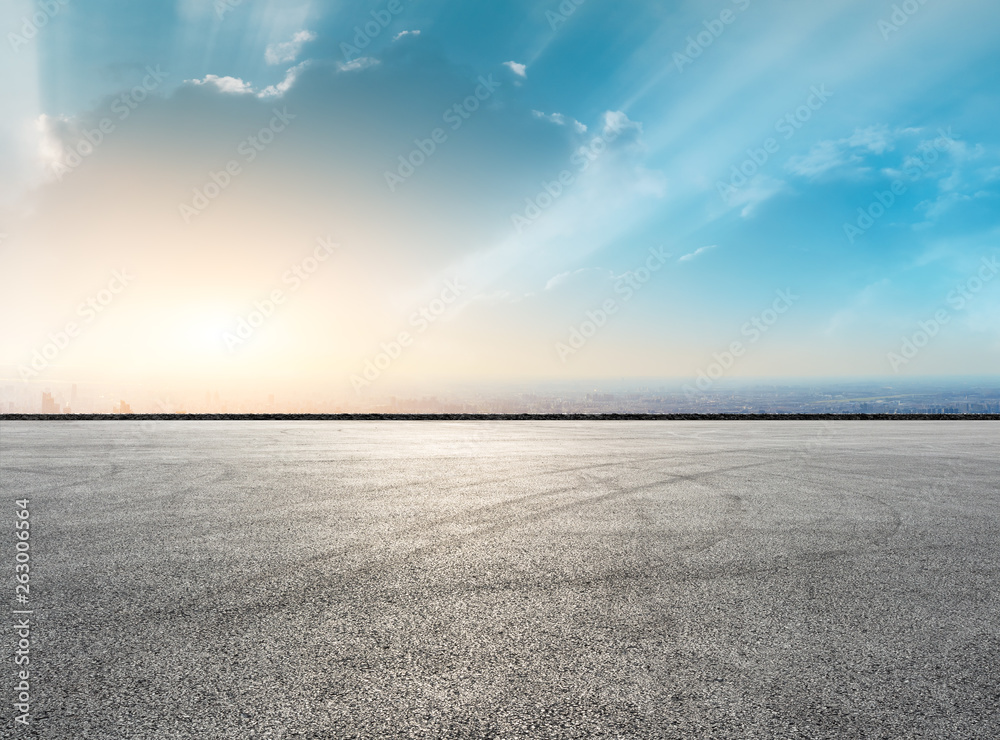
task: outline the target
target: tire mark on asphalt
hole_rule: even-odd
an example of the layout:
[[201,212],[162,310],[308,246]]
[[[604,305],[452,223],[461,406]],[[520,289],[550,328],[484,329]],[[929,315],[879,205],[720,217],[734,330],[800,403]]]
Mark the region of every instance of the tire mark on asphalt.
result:
[[[621,469],[636,466],[642,464],[643,468],[647,467],[645,463],[668,461],[675,461],[678,456],[678,452],[672,454],[630,458],[604,463],[599,463],[531,472],[514,477],[507,474],[502,474],[490,479],[483,479],[479,478],[473,483],[460,483],[453,486],[436,489],[437,493],[447,493],[465,488],[479,488],[500,482],[521,481],[527,481],[538,477],[556,475],[575,472],[587,472],[606,468]],[[683,452],[686,459],[710,457],[718,457],[718,450],[712,450],[701,453]],[[451,473],[446,475],[442,475],[439,480],[453,480],[455,474]],[[766,459],[770,457],[762,453],[756,457]],[[427,481],[428,485],[434,481]]]
[[[393,533],[394,541],[404,541],[408,535],[424,533],[455,523],[466,522],[473,530],[445,536],[440,541],[405,551],[374,558],[368,563],[339,570],[334,574],[312,572],[311,582],[279,588],[277,595],[269,588],[253,588],[264,583],[281,584],[286,580],[290,563],[285,563],[244,579],[234,579],[222,590],[236,595],[251,593],[268,594],[267,602],[301,603],[299,599],[322,600],[332,586],[352,582],[371,588],[387,572],[443,549],[452,549],[466,542],[480,540],[492,534],[539,520],[599,505],[647,491],[662,490],[681,483],[699,483],[711,478],[782,464],[782,460],[771,459],[682,474],[675,474],[638,485],[621,488],[550,506],[552,498],[573,491],[580,491],[579,483],[554,490],[507,500],[471,511],[453,515],[431,523],[405,529]],[[184,493],[231,478],[238,466],[227,466],[224,470],[207,473],[185,487]],[[342,553],[323,553],[296,561],[301,565],[314,567],[339,557]],[[724,500],[728,501],[727,511],[739,511],[743,504],[743,497],[723,493]],[[249,610],[259,610],[262,605],[237,600],[233,618]],[[557,472],[583,472],[604,468],[608,465],[587,465],[564,469]],[[634,458],[632,462],[673,459],[673,456]],[[716,538],[693,554],[712,548],[727,537]],[[199,596],[191,594],[189,607],[197,611]],[[497,520],[495,514],[510,512],[515,507],[521,510]],[[215,473],[215,478],[207,484],[199,480]],[[539,504],[524,512],[524,506],[532,502]],[[162,613],[160,609],[153,609],[150,614]],[[369,555],[377,555],[373,548],[369,548]],[[275,610],[283,609],[283,605],[275,604]]]
[[7,466],[0,466],[0,471],[11,471],[39,475],[47,475],[61,477],[65,477],[71,473],[68,472],[62,472],[57,470],[47,469],[37,469]]
[[[642,484],[588,497],[584,500],[571,502],[505,518],[501,522],[493,521],[472,531],[444,537],[441,541],[384,557],[376,561],[339,570],[335,576],[327,573],[316,573],[308,585],[279,589],[280,596],[276,600],[302,605],[301,599],[306,597],[308,592],[319,589],[318,599],[330,587],[337,583],[358,581],[370,584],[377,580],[377,575],[443,549],[452,549],[465,542],[546,517],[604,503],[645,491],[659,489],[679,482],[695,482],[717,475],[772,465],[773,461],[737,465],[686,475],[676,475]],[[289,565],[285,564],[254,575],[241,583],[231,582],[224,590],[233,593],[253,592],[254,584],[281,582],[283,574],[287,573]],[[341,553],[324,553],[299,560],[299,564],[315,566],[341,557]],[[407,529],[394,536],[397,540],[403,537]],[[246,608],[259,608],[259,605],[246,605]],[[715,539],[709,548],[719,541]]]
[[90,478],[80,479],[45,488],[32,489],[31,494],[34,495],[41,494],[73,487],[85,484],[106,481],[115,477],[121,471],[123,466],[111,463],[109,470]]
[[[872,543],[880,547],[885,545],[897,535],[902,525],[902,517],[899,511],[886,502],[871,494],[864,493],[849,485],[845,485],[838,481],[836,481],[825,475],[822,481],[808,481],[813,484],[821,483],[828,488],[833,488],[833,491],[826,491],[827,496],[840,493],[845,499],[850,501],[851,497],[864,499],[889,512],[889,521],[887,527],[880,535],[872,539]],[[779,473],[771,474],[777,478],[782,478],[801,484],[803,479]],[[828,469],[806,464],[808,468],[828,473]],[[871,480],[870,474],[857,473],[857,477],[866,480]],[[847,471],[837,470],[838,476],[843,477]]]
[[[496,521],[495,515],[508,510],[515,506],[522,507],[533,502],[544,503],[558,494],[581,491],[578,483],[549,491],[506,499],[496,503],[468,510],[400,531],[399,536],[427,533],[444,525],[465,523],[469,526],[487,525],[486,529],[480,529],[470,535],[483,531],[493,531],[503,527],[504,523]],[[504,520],[512,525],[571,510],[575,507],[587,506],[676,481],[697,482],[706,477],[773,464],[771,460],[685,474],[673,474],[668,478],[648,484],[620,489],[574,501],[553,508],[536,507],[527,512]],[[577,468],[573,471],[587,470],[590,468]]]

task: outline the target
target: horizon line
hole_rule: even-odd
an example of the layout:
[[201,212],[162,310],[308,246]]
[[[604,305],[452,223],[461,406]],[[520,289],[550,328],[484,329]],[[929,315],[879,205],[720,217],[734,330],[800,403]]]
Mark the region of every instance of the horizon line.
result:
[[0,414],[0,421],[256,421],[680,421],[749,421],[753,420],[810,421],[920,421],[924,420],[947,421],[1000,421],[1000,414],[981,413],[931,414],[797,413],[667,413],[661,414],[633,413],[584,414],[580,413],[554,414],[483,414],[447,413],[433,414],[355,413],[333,414],[313,413],[289,414],[246,413],[122,414],[64,414],[8,413]]

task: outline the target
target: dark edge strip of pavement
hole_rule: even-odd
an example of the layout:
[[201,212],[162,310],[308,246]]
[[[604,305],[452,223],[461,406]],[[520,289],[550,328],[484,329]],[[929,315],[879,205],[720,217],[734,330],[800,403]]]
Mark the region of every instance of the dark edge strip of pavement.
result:
[[229,421],[478,421],[744,421],[776,420],[781,421],[851,420],[880,421],[1000,421],[1000,414],[840,414],[830,413],[816,414],[794,413],[782,414],[686,413],[644,414],[639,413],[605,414],[366,414],[355,413],[335,414],[209,414],[201,413],[179,414],[26,414],[8,413],[0,415],[0,421],[204,421],[212,420]]

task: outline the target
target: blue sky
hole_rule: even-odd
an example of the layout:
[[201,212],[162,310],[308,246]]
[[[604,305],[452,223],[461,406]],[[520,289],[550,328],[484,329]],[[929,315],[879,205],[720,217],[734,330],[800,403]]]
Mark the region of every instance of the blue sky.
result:
[[[748,0],[612,3],[598,0],[491,4],[444,2],[78,2],[8,3],[0,14],[4,34],[0,206],[5,313],[20,317],[4,340],[0,360],[11,378],[116,270],[125,266],[139,277],[37,377],[102,373],[196,384],[211,378],[277,377],[356,391],[353,379],[403,331],[418,334],[410,318],[458,278],[460,293],[379,378],[694,377],[737,340],[746,349],[727,376],[994,374],[1000,359],[1000,293],[988,265],[1000,253],[997,6],[984,0],[808,3]],[[322,236],[341,244],[336,256],[235,349],[228,337]],[[756,341],[743,329],[785,290],[798,297]],[[199,210],[195,195],[232,161],[240,168],[220,194]],[[66,166],[83,138],[110,117],[114,126],[77,166]],[[622,288],[658,248],[659,267],[631,293]],[[285,112],[250,162],[246,143],[274,121]],[[921,348],[904,362],[892,361],[914,337]]]

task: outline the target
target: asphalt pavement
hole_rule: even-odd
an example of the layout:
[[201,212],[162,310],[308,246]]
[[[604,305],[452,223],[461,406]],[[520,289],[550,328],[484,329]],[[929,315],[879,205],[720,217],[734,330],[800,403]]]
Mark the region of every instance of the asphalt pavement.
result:
[[[998,738],[1000,727],[1000,422],[710,422],[365,422],[62,422],[0,422],[0,566],[7,576],[0,737],[69,739],[303,738]],[[15,610],[30,610],[30,725],[15,725],[18,676]],[[15,602],[16,524],[25,498],[30,522],[30,593],[26,604]]]

